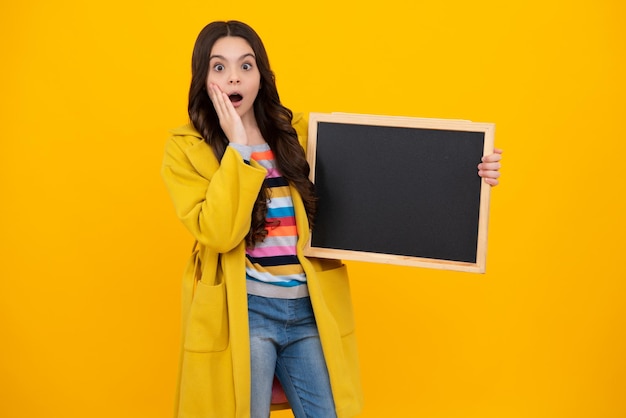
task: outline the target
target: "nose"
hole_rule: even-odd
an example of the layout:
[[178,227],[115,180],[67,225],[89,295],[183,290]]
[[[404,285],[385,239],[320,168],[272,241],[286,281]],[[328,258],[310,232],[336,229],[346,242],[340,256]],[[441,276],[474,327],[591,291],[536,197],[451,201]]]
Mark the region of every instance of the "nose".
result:
[[233,84],[238,84],[240,83],[240,79],[239,75],[237,71],[231,71],[231,73],[229,75],[228,83],[232,85]]

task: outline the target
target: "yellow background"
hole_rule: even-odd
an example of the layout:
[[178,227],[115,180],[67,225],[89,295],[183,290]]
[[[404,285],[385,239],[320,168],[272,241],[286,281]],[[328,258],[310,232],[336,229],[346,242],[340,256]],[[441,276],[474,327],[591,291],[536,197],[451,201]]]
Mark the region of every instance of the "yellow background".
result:
[[215,1],[35,1],[5,2],[0,7],[0,334],[0,417],[134,418],[171,416],[178,353],[180,277],[192,240],[176,218],[158,173],[168,129],[185,123],[191,50],[197,33],[210,20],[236,18],[250,23],[265,40],[283,102],[295,111],[344,112],[464,119],[496,123],[496,145],[506,150],[502,184],[492,192],[487,273],[483,275],[350,262],[366,402],[363,417],[455,417],[614,418],[626,416],[625,189],[624,183],[626,68],[626,8],[619,0],[443,1],[315,2]]

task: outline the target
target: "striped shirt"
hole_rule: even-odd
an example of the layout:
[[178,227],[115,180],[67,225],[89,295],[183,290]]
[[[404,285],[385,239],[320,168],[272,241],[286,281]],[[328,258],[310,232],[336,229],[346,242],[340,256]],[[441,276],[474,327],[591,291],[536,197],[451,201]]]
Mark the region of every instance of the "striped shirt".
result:
[[256,243],[255,247],[246,249],[246,274],[248,293],[260,296],[279,298],[295,298],[307,296],[306,276],[296,254],[296,247],[298,235],[295,219],[295,213],[288,181],[281,174],[276,166],[273,152],[266,143],[250,147],[251,152],[250,157],[266,169],[267,173],[265,183],[269,190],[270,197],[267,203],[266,226],[268,233],[264,240]]

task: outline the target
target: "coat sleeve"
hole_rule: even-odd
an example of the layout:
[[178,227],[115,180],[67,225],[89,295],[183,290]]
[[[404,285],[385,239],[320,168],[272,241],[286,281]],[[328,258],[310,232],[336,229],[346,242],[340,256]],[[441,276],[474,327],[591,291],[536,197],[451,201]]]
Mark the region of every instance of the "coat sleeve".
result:
[[176,214],[185,226],[200,243],[219,253],[226,253],[240,244],[249,231],[252,209],[266,174],[266,170],[254,162],[246,164],[236,150],[228,147],[219,164],[208,145],[200,139],[186,136],[174,136],[167,140],[161,173],[175,208]]

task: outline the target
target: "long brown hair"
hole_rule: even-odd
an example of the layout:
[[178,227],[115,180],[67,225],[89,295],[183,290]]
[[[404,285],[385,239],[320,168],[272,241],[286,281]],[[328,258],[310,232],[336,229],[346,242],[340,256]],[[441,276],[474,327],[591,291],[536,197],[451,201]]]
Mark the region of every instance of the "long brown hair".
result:
[[[259,36],[250,26],[238,21],[218,21],[209,24],[203,28],[196,41],[192,57],[192,78],[189,94],[188,111],[191,122],[212,149],[218,160],[221,161],[229,142],[220,126],[218,117],[206,90],[206,83],[209,66],[209,59],[214,43],[222,37],[231,36],[244,38],[254,51],[257,67],[261,75],[260,89],[253,105],[255,117],[262,136],[273,151],[279,171],[298,191],[303,200],[310,227],[312,227],[316,211],[316,198],[313,185],[308,177],[310,170],[303,150],[298,141],[297,133],[292,125],[293,113],[281,104],[274,77],[265,48]],[[269,189],[263,183],[252,212],[251,228],[246,238],[246,243],[250,248],[257,242],[263,240],[267,234],[266,225],[267,200],[269,196]]]

